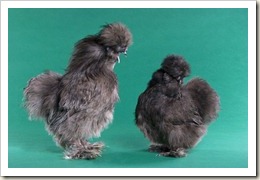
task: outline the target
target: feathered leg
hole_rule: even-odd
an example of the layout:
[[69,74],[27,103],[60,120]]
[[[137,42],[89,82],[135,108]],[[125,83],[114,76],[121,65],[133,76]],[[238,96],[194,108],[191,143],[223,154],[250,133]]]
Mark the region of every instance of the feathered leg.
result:
[[166,145],[156,144],[151,144],[148,150],[149,152],[153,152],[160,153],[157,155],[161,156],[170,157],[183,157],[187,156],[187,150],[183,148],[170,148]]
[[159,144],[151,144],[149,147],[148,151],[151,152],[155,152],[160,153],[170,151],[170,148],[168,146]]
[[169,157],[183,157],[187,156],[187,150],[183,148],[178,148],[176,149],[171,149],[170,151],[164,152],[162,152],[158,155]]
[[[90,134],[85,133],[90,132],[91,128],[93,131],[92,125],[90,124],[86,125],[88,126],[83,126],[76,122],[84,122],[81,118],[85,118],[84,114],[86,113],[82,111],[75,113],[72,116],[71,113],[68,119],[68,112],[64,112],[64,114],[61,113],[61,114],[55,117],[53,117],[52,121],[49,121],[49,123],[47,127],[50,133],[54,135],[54,141],[60,146],[64,149],[64,158],[67,159],[94,159],[100,156],[101,156],[102,150],[104,146],[104,144],[100,142],[97,142],[92,144],[88,142],[86,136],[90,137],[94,136]],[[89,121],[84,121],[87,122],[91,122]]]
[[73,143],[75,144],[68,146],[70,147],[65,148],[64,158],[67,159],[94,159],[101,156],[102,149],[104,146],[105,145],[101,142],[97,142],[92,144],[86,141],[82,140],[81,140],[76,143]]

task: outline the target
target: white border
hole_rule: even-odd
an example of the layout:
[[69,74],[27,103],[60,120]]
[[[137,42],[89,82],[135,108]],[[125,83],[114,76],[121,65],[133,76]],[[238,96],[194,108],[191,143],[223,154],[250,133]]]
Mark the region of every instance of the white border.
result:
[[[2,1],[1,4],[1,176],[84,176],[165,176],[256,176],[256,93],[256,1],[61,1]],[[248,149],[248,168],[190,168],[187,175],[187,169],[183,168],[121,168],[120,170],[116,168],[87,168],[87,170],[83,168],[39,168],[35,169],[29,168],[8,168],[8,8],[248,8],[248,81]]]
[[255,6],[255,1],[224,1],[226,2],[220,1],[61,1],[7,1],[2,1],[2,6],[5,6],[5,8],[243,8],[248,7],[249,4],[254,4]]
[[257,143],[256,136],[256,119],[257,121],[256,112],[256,100],[257,102],[256,93],[256,60],[257,62],[256,55],[256,2],[252,2],[254,3],[249,7],[248,8],[248,169],[254,169],[255,171],[255,176],[256,174],[256,141]]
[[1,2],[1,173],[2,177],[5,173],[4,173],[8,166],[8,9],[3,7],[2,4],[4,2]]

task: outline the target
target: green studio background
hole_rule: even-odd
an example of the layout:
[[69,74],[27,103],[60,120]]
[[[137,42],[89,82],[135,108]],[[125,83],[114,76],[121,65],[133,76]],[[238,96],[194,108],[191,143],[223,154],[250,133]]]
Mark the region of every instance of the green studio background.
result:
[[[20,9],[8,9],[8,47],[9,51],[8,70],[8,117],[8,168],[41,168],[54,167],[61,168],[65,167],[80,168],[89,167],[94,168],[105,167],[123,168],[127,167],[148,168],[152,167],[157,168],[169,167],[188,168],[204,168],[208,167],[217,168],[235,168],[248,167],[248,108],[247,99],[248,95],[247,84],[248,80],[247,21],[248,14],[247,9]],[[119,21],[125,23],[133,33],[134,43],[129,49],[127,58],[121,57],[121,63],[116,65],[115,69],[119,82],[119,88],[120,102],[116,104],[114,120],[108,129],[104,130],[101,137],[93,140],[104,141],[107,146],[104,151],[102,157],[92,161],[82,160],[67,160],[63,159],[62,149],[56,146],[52,138],[45,130],[43,121],[29,121],[27,113],[22,106],[22,92],[29,79],[41,73],[45,70],[50,70],[63,73],[67,65],[75,43],[86,35],[94,34],[100,30],[100,26],[109,23]],[[134,124],[134,112],[139,94],[145,90],[146,85],[152,74],[160,65],[164,57],[172,53],[184,56],[191,66],[191,75],[186,80],[199,76],[207,80],[218,93],[221,99],[221,110],[218,118],[209,128],[206,136],[189,154],[186,158],[179,159],[156,156],[156,154],[147,152],[149,142]]]

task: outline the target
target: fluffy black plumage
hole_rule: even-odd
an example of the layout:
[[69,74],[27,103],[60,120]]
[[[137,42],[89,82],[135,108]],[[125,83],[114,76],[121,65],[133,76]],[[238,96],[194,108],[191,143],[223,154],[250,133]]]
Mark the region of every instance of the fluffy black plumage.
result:
[[149,150],[153,152],[159,152],[162,156],[181,157],[186,156],[187,150],[195,146],[201,139],[206,132],[208,126],[217,116],[220,104],[218,95],[210,86],[207,82],[199,78],[195,78],[193,79],[185,85],[183,85],[183,79],[190,74],[190,69],[188,64],[181,56],[171,55],[164,59],[160,69],[155,72],[148,84],[147,88],[139,97],[135,113],[136,124],[144,134],[152,143]]
[[103,129],[111,122],[113,117],[114,105],[118,100],[118,87],[117,78],[113,70],[115,64],[119,59],[120,52],[126,54],[127,49],[132,41],[132,35],[125,25],[118,23],[104,25],[99,33],[85,37],[76,44],[69,64],[64,75],[61,75],[54,72],[46,72],[30,80],[24,91],[25,106],[32,117],[41,118],[45,120],[47,130],[52,134],[56,143],[65,149],[65,158],[70,159],[93,159],[100,155],[103,145],[101,142],[90,144],[87,140],[92,137],[98,137]]

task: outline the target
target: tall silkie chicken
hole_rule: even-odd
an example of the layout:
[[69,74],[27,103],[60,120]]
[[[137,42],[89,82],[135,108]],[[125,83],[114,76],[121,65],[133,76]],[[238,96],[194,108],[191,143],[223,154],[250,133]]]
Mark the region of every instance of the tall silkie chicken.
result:
[[112,122],[114,107],[119,98],[118,93],[118,85],[117,78],[113,70],[115,64],[119,59],[120,52],[126,54],[128,48],[132,41],[132,35],[126,26],[120,23],[105,24],[98,34],[88,36],[76,43],[73,54],[71,58],[68,66],[64,75],[61,75],[54,72],[45,72],[30,80],[27,86],[24,90],[24,103],[31,117],[44,119],[47,129],[58,145],[62,147],[65,151],[64,155],[66,159],[94,159],[101,155],[102,149],[104,145],[102,142],[90,143],[88,140],[93,137],[99,137],[101,132],[108,124]]
[[161,64],[161,68],[154,72],[152,78],[149,82],[147,88],[139,97],[135,113],[136,124],[148,139],[150,140],[151,144],[148,151],[160,153],[158,155],[173,157],[183,157],[187,155],[188,150],[195,146],[202,138],[205,134],[209,125],[217,116],[220,106],[219,98],[217,94],[206,81],[199,78],[195,78],[189,81],[187,84],[183,85],[183,79],[190,74],[190,69],[189,64],[185,61],[183,57],[175,55],[168,55]]

